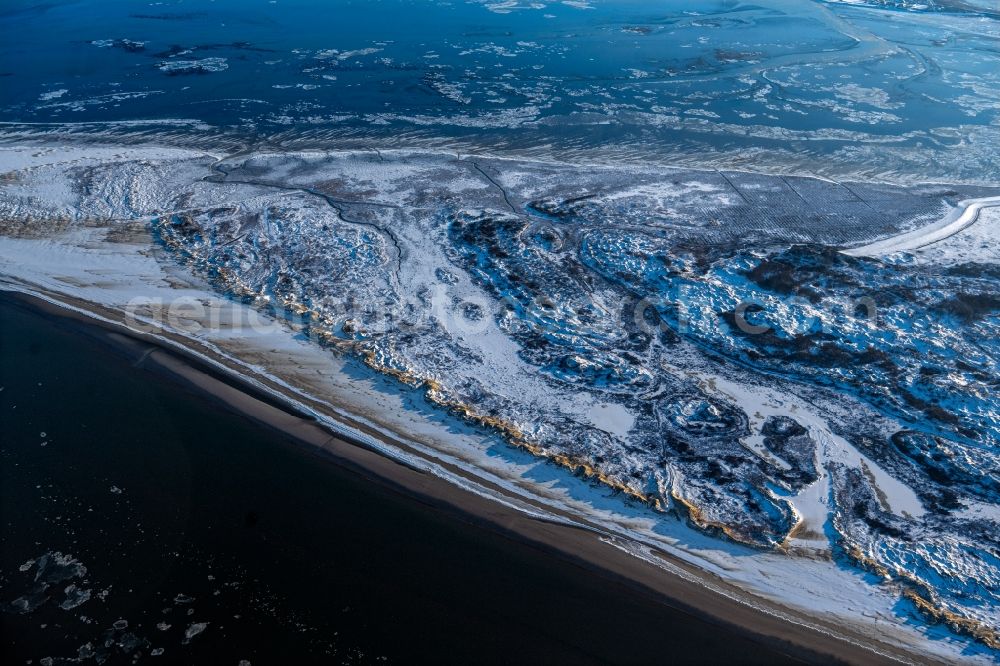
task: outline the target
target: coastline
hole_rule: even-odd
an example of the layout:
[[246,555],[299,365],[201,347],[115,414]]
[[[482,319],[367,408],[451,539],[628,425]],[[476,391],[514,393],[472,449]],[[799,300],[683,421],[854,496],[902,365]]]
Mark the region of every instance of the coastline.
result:
[[200,352],[187,347],[195,342],[187,338],[169,341],[129,329],[111,311],[79,301],[68,303],[46,294],[44,298],[21,291],[3,290],[0,296],[65,322],[137,359],[136,363],[267,428],[283,434],[322,457],[392,491],[412,497],[432,511],[442,512],[530,546],[547,556],[584,569],[612,583],[723,628],[750,637],[788,655],[810,663],[829,663],[832,658],[850,663],[888,663],[927,662],[929,656],[886,644],[872,645],[866,637],[851,635],[848,628],[830,626],[831,632],[812,626],[813,618],[802,617],[802,623],[788,620],[797,612],[774,603],[772,608],[761,608],[762,600],[754,599],[752,605],[734,597],[740,591],[717,579],[710,583],[733,588],[734,596],[724,595],[698,582],[712,576],[659,550],[654,554],[689,574],[681,577],[655,565],[584,525],[546,519],[540,514],[532,515],[460,487],[401,460],[392,459],[358,441],[352,441],[303,411],[302,406],[281,399],[235,369],[212,363]]
[[843,249],[840,253],[854,257],[889,255],[896,252],[916,250],[949,238],[963,231],[977,222],[983,209],[1000,206],[1000,197],[986,197],[960,201],[940,220],[913,230],[858,247]]
[[388,0],[393,22],[362,4],[214,2],[199,8],[95,3],[13,3],[0,75],[9,86],[0,127],[0,468],[0,662],[316,663],[683,664],[889,663],[1000,666],[1000,128],[999,0],[917,4],[896,0],[834,0],[703,7],[473,1],[426,6]]

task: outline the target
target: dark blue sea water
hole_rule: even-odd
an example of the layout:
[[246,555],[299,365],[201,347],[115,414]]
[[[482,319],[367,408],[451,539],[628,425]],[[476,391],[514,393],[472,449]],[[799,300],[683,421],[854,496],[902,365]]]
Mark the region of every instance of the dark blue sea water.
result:
[[119,0],[42,3],[8,0],[0,14],[0,120],[8,122],[110,122],[152,119],[194,119],[259,142],[281,143],[297,137],[325,147],[352,141],[394,145],[433,144],[530,154],[613,156],[647,160],[874,174],[916,179],[995,181],[1000,178],[995,146],[1000,144],[1000,9],[993,0],[827,2],[816,0],[702,0],[535,2],[516,0],[417,1],[181,0],[148,3]]

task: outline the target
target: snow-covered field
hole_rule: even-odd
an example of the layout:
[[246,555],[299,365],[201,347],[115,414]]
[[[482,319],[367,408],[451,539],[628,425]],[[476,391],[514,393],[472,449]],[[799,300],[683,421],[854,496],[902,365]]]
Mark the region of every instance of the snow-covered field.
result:
[[[703,583],[801,622],[950,660],[994,661],[1000,629],[1000,407],[997,403],[996,282],[995,208],[982,208],[971,222],[959,201],[995,197],[987,188],[900,187],[708,171],[585,167],[402,151],[216,156],[170,148],[0,148],[0,285],[54,299],[98,306],[175,344],[180,340],[290,398],[337,430],[469,489],[528,512],[585,525],[613,543],[678,575],[695,575],[656,554],[660,550],[707,573]],[[889,248],[889,259],[845,257],[839,248]],[[920,244],[878,245],[889,237],[926,239]]]

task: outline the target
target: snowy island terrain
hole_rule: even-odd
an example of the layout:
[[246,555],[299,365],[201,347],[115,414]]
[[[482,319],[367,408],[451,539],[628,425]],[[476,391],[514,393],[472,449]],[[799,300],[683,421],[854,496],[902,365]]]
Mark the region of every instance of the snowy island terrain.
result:
[[679,575],[701,577],[718,591],[889,652],[896,648],[990,662],[1000,651],[1000,362],[999,187],[936,184],[902,186],[740,172],[570,164],[424,151],[259,152],[218,156],[174,148],[80,145],[11,145],[0,150],[0,284],[142,328],[202,353],[276,391],[341,434],[535,516],[589,525],[610,542]]

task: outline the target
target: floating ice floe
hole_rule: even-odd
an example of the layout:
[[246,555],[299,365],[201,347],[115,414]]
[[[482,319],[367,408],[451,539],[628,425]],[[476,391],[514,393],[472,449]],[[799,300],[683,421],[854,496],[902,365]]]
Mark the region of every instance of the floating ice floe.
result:
[[170,74],[193,74],[217,72],[226,70],[229,66],[225,58],[217,57],[211,57],[198,60],[173,60],[160,62],[157,66],[160,71]]

